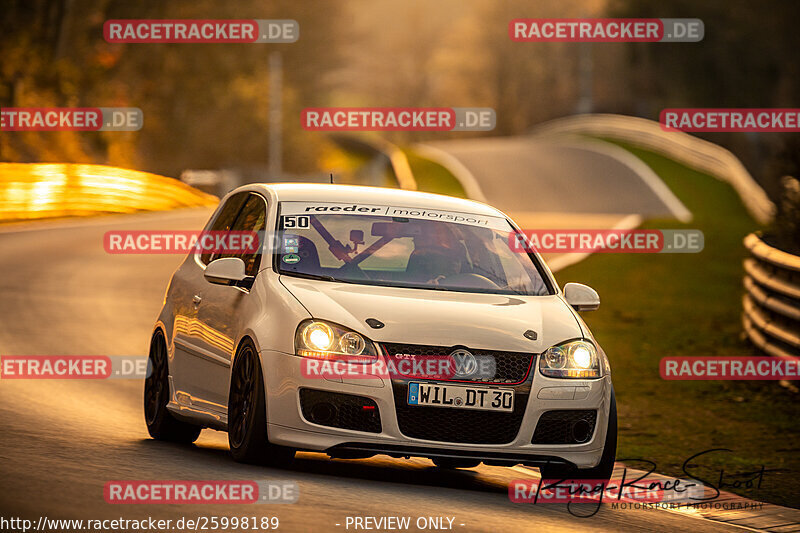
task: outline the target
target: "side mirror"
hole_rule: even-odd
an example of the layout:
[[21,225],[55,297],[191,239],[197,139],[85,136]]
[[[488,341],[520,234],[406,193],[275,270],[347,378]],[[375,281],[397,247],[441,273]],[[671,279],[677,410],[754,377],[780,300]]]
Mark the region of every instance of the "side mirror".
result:
[[567,283],[564,287],[564,296],[568,304],[578,311],[592,311],[598,309],[600,304],[600,298],[597,292],[589,286],[578,283]]
[[207,265],[204,274],[205,279],[211,283],[223,285],[232,285],[245,279],[246,278],[245,269],[245,265],[242,259],[238,258],[221,258],[213,261]]

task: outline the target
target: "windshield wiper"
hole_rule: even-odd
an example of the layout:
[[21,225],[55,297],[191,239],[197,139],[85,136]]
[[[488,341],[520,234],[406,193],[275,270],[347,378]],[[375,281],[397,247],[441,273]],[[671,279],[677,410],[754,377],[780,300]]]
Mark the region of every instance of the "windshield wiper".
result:
[[345,283],[348,281],[341,280],[329,275],[317,274],[306,273],[300,272],[294,272],[280,271],[280,274],[308,279],[320,280],[334,282],[341,282]]

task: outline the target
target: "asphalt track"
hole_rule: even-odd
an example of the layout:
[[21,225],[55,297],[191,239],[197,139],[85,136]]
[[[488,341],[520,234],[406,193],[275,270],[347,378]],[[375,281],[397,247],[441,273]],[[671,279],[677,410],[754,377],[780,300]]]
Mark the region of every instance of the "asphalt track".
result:
[[512,214],[523,213],[552,213],[581,215],[590,214],[637,214],[651,218],[674,217],[683,206],[655,176],[636,159],[617,147],[603,142],[567,139],[546,139],[530,136],[433,142],[426,144],[448,154],[460,162],[476,179],[488,203]]
[[[148,436],[142,416],[142,381],[131,380],[1,380],[0,389],[0,517],[65,519],[140,518],[174,519],[203,516],[278,516],[281,531],[344,531],[347,516],[410,516],[413,524],[418,517],[452,517],[455,531],[725,531],[742,529],[677,513],[648,509],[613,510],[606,504],[592,518],[575,518],[564,505],[510,503],[506,490],[510,480],[534,476],[525,470],[483,466],[464,471],[440,472],[426,459],[399,460],[383,456],[362,460],[331,460],[320,454],[302,453],[289,468],[278,469],[237,464],[228,457],[226,435],[206,429],[194,446],[183,446],[153,441]],[[182,258],[168,255],[108,255],[103,248],[103,233],[111,229],[201,229],[209,210],[186,211],[37,223],[0,228],[0,354],[35,355],[145,355],[149,337],[169,277]],[[108,480],[197,479],[293,480],[300,486],[299,502],[281,505],[111,505],[104,502],[103,487]]]

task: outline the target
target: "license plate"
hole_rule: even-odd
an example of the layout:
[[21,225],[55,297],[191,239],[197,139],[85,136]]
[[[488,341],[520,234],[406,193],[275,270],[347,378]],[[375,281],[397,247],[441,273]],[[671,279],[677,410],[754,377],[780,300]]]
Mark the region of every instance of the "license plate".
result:
[[514,397],[514,391],[509,389],[500,389],[434,384],[417,383],[409,383],[407,400],[409,405],[419,405],[429,406],[509,412],[513,411]]

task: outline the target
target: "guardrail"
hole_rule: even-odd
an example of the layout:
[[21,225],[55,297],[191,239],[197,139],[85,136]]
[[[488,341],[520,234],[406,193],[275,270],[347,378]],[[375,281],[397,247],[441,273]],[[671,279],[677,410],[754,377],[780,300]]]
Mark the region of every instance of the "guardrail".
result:
[[59,217],[92,215],[100,213],[130,213],[138,211],[153,211],[189,207],[215,206],[219,198],[202,192],[174,179],[144,172],[102,165],[84,164],[16,163],[0,163],[0,222]]
[[682,132],[668,132],[663,130],[658,122],[631,116],[608,114],[587,114],[556,119],[542,124],[533,129],[533,133],[550,135],[559,134],[576,134],[591,135],[616,139],[657,152],[685,165],[707,173],[730,184],[735,190],[754,219],[761,224],[767,224],[774,216],[775,206],[737,157],[723,147]]
[[744,244],[752,256],[744,260],[745,274],[743,280],[744,289],[742,320],[745,332],[750,341],[766,354],[783,358],[800,357],[800,257],[784,252],[765,243],[758,234],[750,234],[744,240]]

